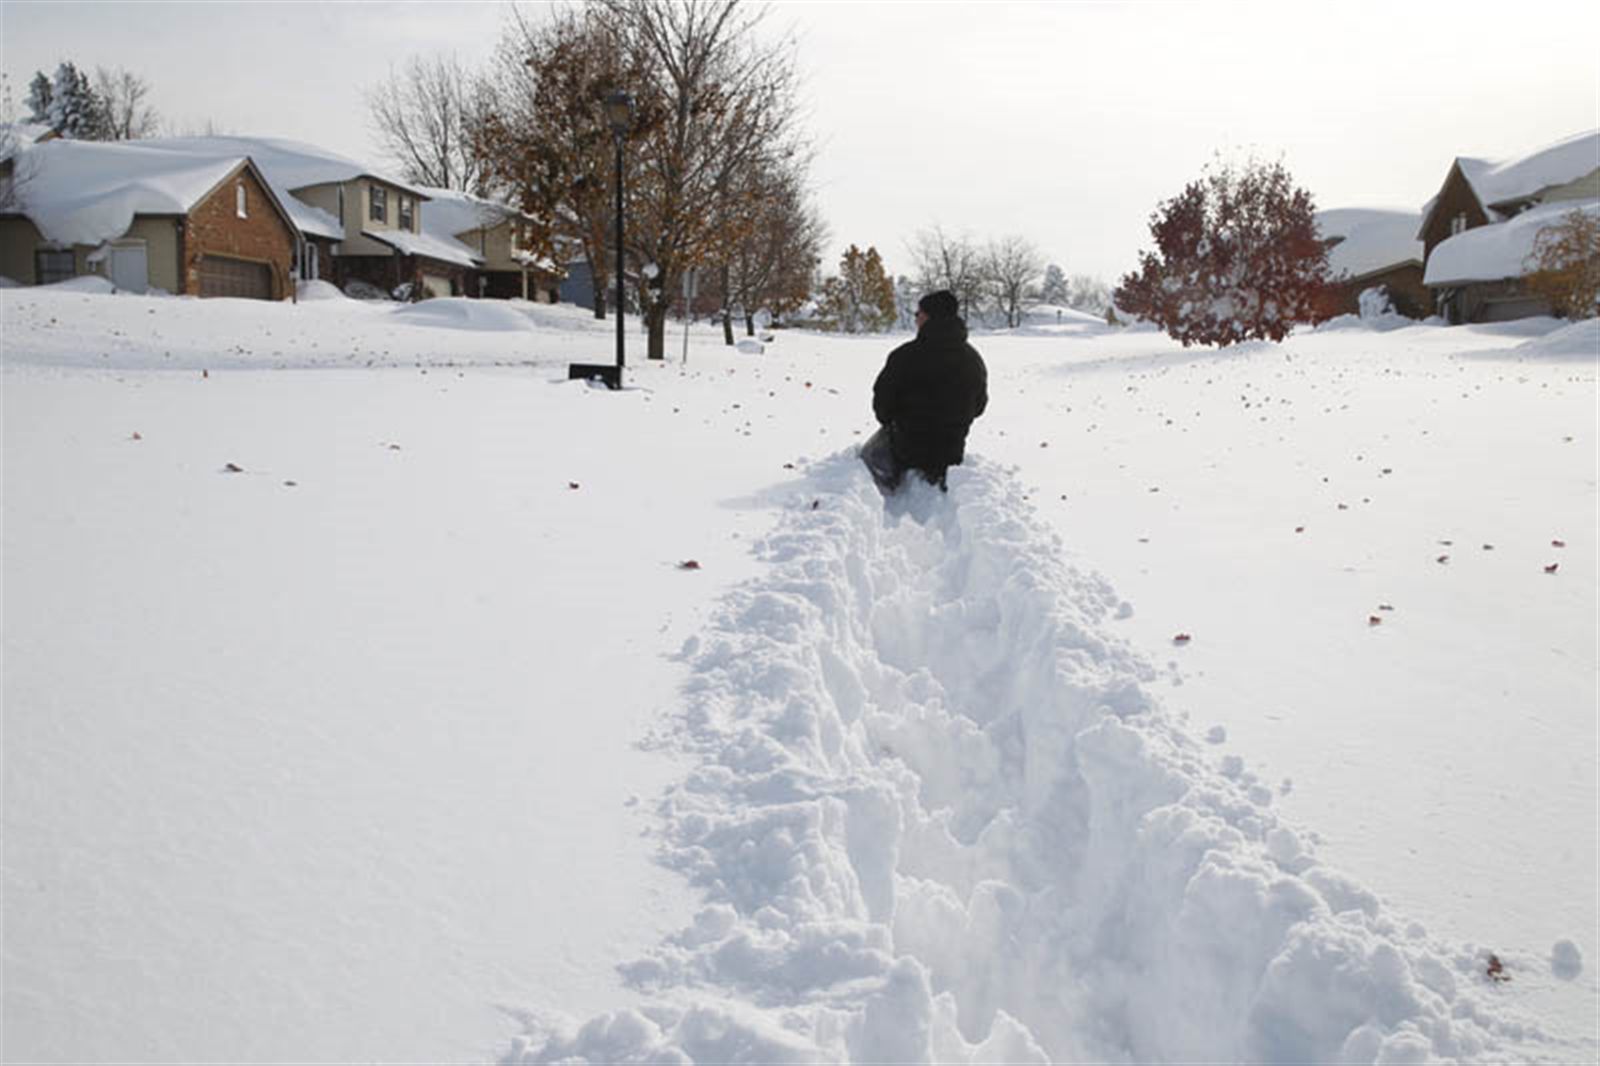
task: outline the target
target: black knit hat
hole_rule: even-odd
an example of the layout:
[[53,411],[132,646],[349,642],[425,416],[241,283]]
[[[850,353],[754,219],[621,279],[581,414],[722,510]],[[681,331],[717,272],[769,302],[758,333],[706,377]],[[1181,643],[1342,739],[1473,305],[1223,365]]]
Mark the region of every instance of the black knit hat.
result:
[[930,318],[955,317],[959,315],[959,303],[954,294],[947,290],[938,290],[925,295],[919,300],[918,309]]

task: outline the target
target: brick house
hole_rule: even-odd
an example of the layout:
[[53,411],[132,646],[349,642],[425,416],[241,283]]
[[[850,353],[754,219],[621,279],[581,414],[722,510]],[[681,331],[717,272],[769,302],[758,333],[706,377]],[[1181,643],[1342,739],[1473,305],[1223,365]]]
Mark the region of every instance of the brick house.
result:
[[1592,210],[1600,205],[1600,131],[1588,131],[1551,144],[1526,155],[1498,161],[1461,157],[1454,160],[1436,196],[1425,205],[1416,237],[1423,243],[1425,262],[1424,280],[1436,309],[1454,322],[1496,321],[1551,313],[1548,303],[1525,288],[1524,260],[1538,231],[1572,209]]
[[2,179],[10,185],[11,209],[0,214],[0,274],[23,284],[44,284],[85,275],[102,275],[124,291],[282,299],[293,295],[292,263],[297,233],[285,206],[249,157],[219,158],[149,150],[136,142],[89,142],[58,139],[36,144],[16,154]]

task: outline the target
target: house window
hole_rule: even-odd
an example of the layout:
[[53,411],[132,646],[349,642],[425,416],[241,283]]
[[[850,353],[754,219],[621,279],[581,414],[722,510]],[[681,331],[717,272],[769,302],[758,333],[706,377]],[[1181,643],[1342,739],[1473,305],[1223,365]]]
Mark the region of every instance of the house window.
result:
[[341,185],[337,187],[337,208],[338,220],[342,230],[346,224],[345,205],[345,188]]
[[247,194],[245,184],[241,182],[236,185],[236,215],[240,218],[248,218],[247,207]]
[[399,199],[399,224],[401,229],[407,231],[414,231],[413,221],[414,215],[412,198],[402,195]]
[[1450,232],[1452,236],[1465,232],[1468,227],[1467,222],[1468,222],[1466,212],[1459,212],[1451,219],[1450,226]]
[[75,254],[70,250],[58,250],[38,249],[35,254],[35,276],[37,284],[48,284],[73,278],[76,274]]
[[387,189],[375,186],[370,189],[370,207],[369,216],[372,221],[387,222]]

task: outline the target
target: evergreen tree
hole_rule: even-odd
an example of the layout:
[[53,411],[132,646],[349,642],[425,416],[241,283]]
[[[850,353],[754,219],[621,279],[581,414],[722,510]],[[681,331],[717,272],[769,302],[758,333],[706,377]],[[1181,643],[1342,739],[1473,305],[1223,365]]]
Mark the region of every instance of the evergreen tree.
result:
[[879,253],[871,245],[865,253],[852,244],[841,257],[839,275],[826,280],[823,285],[821,309],[831,328],[849,333],[883,331],[894,323],[896,312],[894,284],[885,271]]
[[43,71],[37,71],[30,83],[26,101],[29,111],[26,121],[31,124],[47,124],[50,120],[50,109],[52,94],[52,81]]
[[51,85],[47,124],[65,138],[88,140],[106,139],[107,118],[104,107],[87,76],[69,61],[64,61],[58,67]]
[[1041,303],[1062,306],[1069,306],[1069,293],[1066,275],[1059,265],[1052,263],[1047,265],[1039,293],[1039,298]]

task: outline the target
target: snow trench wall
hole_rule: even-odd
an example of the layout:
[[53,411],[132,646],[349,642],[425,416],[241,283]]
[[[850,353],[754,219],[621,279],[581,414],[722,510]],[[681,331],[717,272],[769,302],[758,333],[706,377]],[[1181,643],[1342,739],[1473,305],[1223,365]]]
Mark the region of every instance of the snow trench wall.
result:
[[1271,809],[1272,796],[1238,762],[1200,744],[1145,691],[1153,670],[1109,631],[1124,606],[1104,580],[1072,569],[1008,472],[978,459],[951,472],[949,497],[916,483],[886,506],[851,453],[815,463],[758,552],[767,575],[730,595],[707,632],[682,650],[692,672],[680,709],[655,741],[692,753],[697,767],[661,804],[664,860],[703,889],[707,901],[692,925],[623,970],[650,1004],[580,1022],[550,1016],[515,1044],[505,1062],[1024,1062],[1077,1061],[1390,1062],[1459,1059],[1559,1057],[1534,1028],[1502,1018],[1478,953],[1434,944],[1420,927],[1398,928],[1367,890],[1323,866]]

